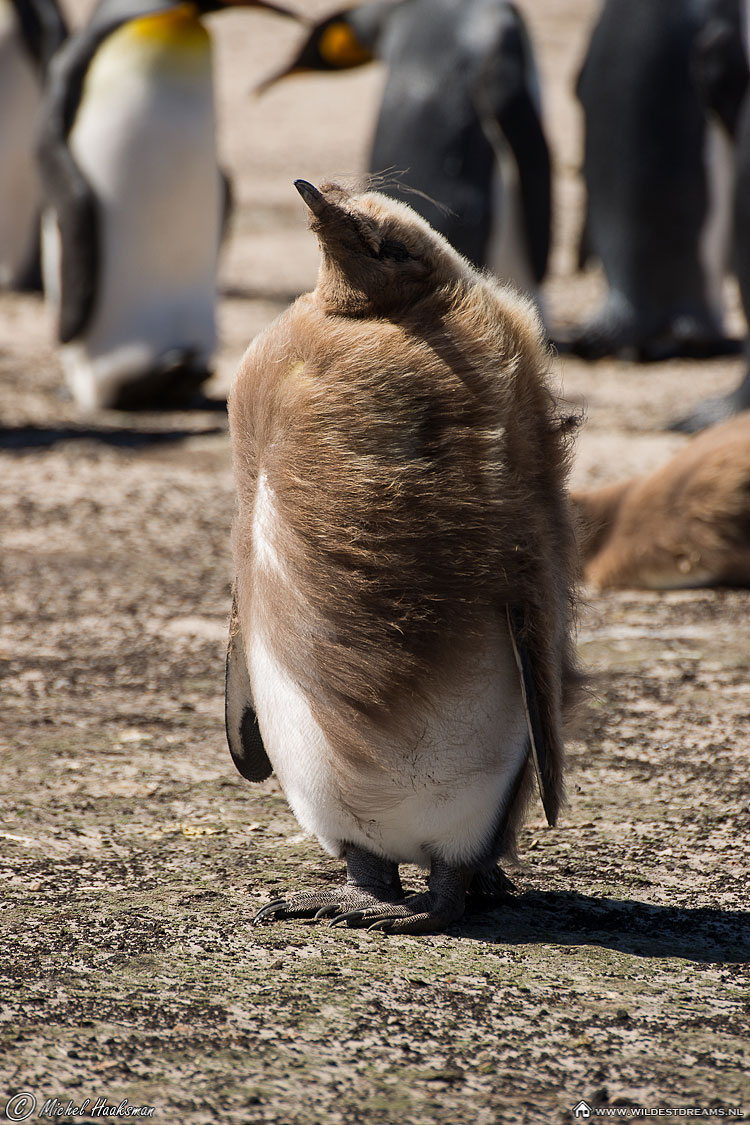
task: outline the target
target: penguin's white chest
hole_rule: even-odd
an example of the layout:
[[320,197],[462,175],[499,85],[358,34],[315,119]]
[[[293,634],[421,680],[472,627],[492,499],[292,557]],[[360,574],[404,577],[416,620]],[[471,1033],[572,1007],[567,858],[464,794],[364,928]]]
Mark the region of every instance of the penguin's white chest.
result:
[[131,371],[138,373],[172,349],[190,349],[207,360],[215,346],[215,276],[224,196],[217,164],[210,39],[199,21],[165,16],[133,21],[111,35],[96,54],[86,75],[80,105],[69,140],[71,152],[96,196],[99,216],[100,273],[93,317],[73,365],[91,364],[94,381],[117,381]]
[[[378,735],[377,758],[383,767],[341,765],[303,694],[288,676],[272,635],[273,606],[255,602],[252,621],[243,624],[253,698],[266,751],[298,821],[334,855],[340,855],[345,844],[355,844],[392,860],[428,865],[434,857],[458,865],[487,858],[500,818],[509,803],[527,752],[527,727],[517,668],[504,616],[487,621],[483,633],[459,644],[452,654],[450,669],[438,670],[434,686],[428,686],[413,714],[405,716],[402,735]],[[277,593],[279,579],[293,597],[292,579],[276,549],[274,499],[261,473],[256,501],[253,548],[256,566],[273,569]]]
[[36,238],[37,211],[40,203],[40,192],[34,152],[37,118],[41,101],[41,87],[25,48],[10,0],[0,0],[0,103],[2,117],[0,123],[0,286],[14,285],[26,267]]

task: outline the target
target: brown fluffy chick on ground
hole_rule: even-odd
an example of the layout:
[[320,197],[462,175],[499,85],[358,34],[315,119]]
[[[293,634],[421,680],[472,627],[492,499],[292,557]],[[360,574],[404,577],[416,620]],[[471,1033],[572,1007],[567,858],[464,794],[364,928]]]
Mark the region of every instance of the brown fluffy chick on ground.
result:
[[571,496],[578,524],[586,582],[598,587],[639,587],[662,589],[722,585],[750,586],[750,412],[744,412],[726,423],[708,429],[687,443],[671,460],[650,474],[596,489],[576,492]]
[[[347,882],[337,889],[299,890],[266,906],[256,917],[332,916],[334,922],[401,933],[437,931],[462,916],[467,892],[509,885],[495,863],[512,853],[536,769],[547,818],[554,824],[563,795],[563,718],[576,682],[572,641],[574,540],[564,493],[568,450],[547,383],[549,357],[538,318],[525,301],[476,271],[408,207],[377,194],[297,181],[323,254],[316,290],[301,297],[249,346],[231,393],[229,408],[238,504],[233,533],[236,591],[227,666],[227,727],[230,749],[240,772],[255,781],[275,772],[299,823],[347,865]],[[429,868],[428,891],[405,899],[397,869],[402,862]]]

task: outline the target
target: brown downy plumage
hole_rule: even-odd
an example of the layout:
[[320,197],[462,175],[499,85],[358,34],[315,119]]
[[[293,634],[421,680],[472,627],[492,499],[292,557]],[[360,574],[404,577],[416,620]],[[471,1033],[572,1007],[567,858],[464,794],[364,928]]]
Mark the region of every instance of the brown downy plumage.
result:
[[[260,707],[264,658],[253,655],[261,637],[312,728],[322,733],[324,753],[334,765],[336,793],[315,799],[336,801],[372,839],[375,855],[397,864],[406,860],[377,835],[377,817],[393,807],[406,756],[417,753],[424,719],[460,680],[491,627],[507,637],[506,613],[510,613],[540,758],[545,809],[553,823],[563,797],[563,716],[577,681],[572,643],[574,543],[564,491],[569,450],[546,380],[549,359],[538,320],[527,302],[478,273],[409,208],[375,193],[353,195],[333,184],[317,189],[298,181],[324,254],[316,290],[300,298],[250,345],[232,389],[229,407],[238,500],[233,536],[238,614],[264,744],[297,813],[304,804],[283,781],[293,767],[273,755],[277,715]],[[470,876],[512,851],[533,772],[527,756],[497,811],[497,830],[480,851],[456,864]],[[428,908],[415,924],[403,905],[386,916],[363,908],[349,924],[381,919],[381,928],[418,931],[445,924],[448,915]],[[227,721],[230,746],[242,773],[257,778],[259,758],[235,721]],[[373,890],[373,880],[357,879],[352,842],[313,827],[330,851],[347,856],[351,882]],[[329,901],[323,893],[272,903],[275,913],[308,914]],[[246,693],[244,671],[234,674],[229,663],[227,696]],[[442,841],[425,840],[423,851],[433,857],[432,899]],[[250,699],[232,712],[253,714]],[[455,762],[451,785],[463,784]],[[497,755],[502,755],[503,731],[497,730]]]
[[707,430],[686,444],[667,464],[648,475],[593,490],[574,492],[572,499],[577,521],[586,582],[599,587],[642,587],[661,589],[715,585],[750,586],[750,412]]

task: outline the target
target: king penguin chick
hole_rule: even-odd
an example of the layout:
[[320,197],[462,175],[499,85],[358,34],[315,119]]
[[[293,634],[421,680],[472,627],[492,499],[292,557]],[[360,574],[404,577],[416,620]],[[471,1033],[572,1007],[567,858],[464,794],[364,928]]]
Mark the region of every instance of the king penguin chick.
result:
[[39,230],[41,191],[36,160],[36,130],[46,72],[51,56],[64,40],[67,33],[65,22],[55,0],[0,0],[0,103],[2,110],[0,121],[0,287],[20,290],[41,289]]
[[596,489],[572,493],[571,500],[576,516],[586,581],[597,588],[638,587],[660,590],[725,585],[750,587],[750,413],[745,413],[692,439],[669,461],[650,474]]
[[740,42],[738,0],[606,0],[591,38],[577,87],[585,118],[584,173],[588,198],[584,237],[587,250],[601,260],[609,290],[604,305],[568,342],[573,351],[591,360],[611,353],[641,360],[655,360],[677,355],[700,357],[737,352],[737,342],[724,336],[722,286],[728,263],[731,224],[732,132],[748,73]]
[[[568,446],[546,380],[549,359],[540,324],[530,304],[477,271],[408,206],[377,193],[352,194],[331,183],[320,188],[297,180],[323,254],[318,283],[251,343],[230,394],[229,413],[238,502],[233,534],[236,589],[227,662],[226,718],[230,751],[241,774],[257,781],[274,771],[300,824],[347,865],[347,883],[340,888],[297,892],[266,906],[256,917],[333,916],[334,921],[408,934],[438,930],[462,916],[467,889],[491,882],[499,856],[512,853],[536,767],[546,816],[554,824],[563,795],[562,719],[576,681],[572,641],[574,541],[564,490]],[[405,862],[429,868],[428,892],[404,900],[397,866]]]
[[[44,110],[39,152],[47,205],[43,229],[44,286],[58,310],[62,363],[75,400],[82,408],[119,408],[183,404],[211,373],[210,364],[216,341],[215,316],[216,267],[227,187],[217,165],[211,41],[201,15],[227,6],[219,0],[101,0],[86,27],[68,40],[53,62]],[[264,0],[237,0],[243,6],[292,14]]]
[[394,176],[382,190],[408,203],[476,266],[490,268],[498,278],[535,297],[546,270],[551,231],[551,177],[549,153],[541,121],[540,87],[531,41],[518,9],[506,0],[402,0],[393,4],[378,0],[338,12],[315,26],[290,66],[260,87],[266,88],[279,78],[312,70],[337,71],[378,58],[387,65],[388,74],[368,165],[376,178],[393,170]]

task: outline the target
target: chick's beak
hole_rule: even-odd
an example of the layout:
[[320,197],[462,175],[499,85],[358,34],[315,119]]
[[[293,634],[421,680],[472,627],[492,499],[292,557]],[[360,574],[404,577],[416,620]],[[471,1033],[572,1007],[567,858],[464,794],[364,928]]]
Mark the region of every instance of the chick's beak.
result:
[[294,180],[294,185],[297,190],[306,204],[314,214],[319,215],[326,204],[325,198],[319,190],[307,181],[300,179]]

